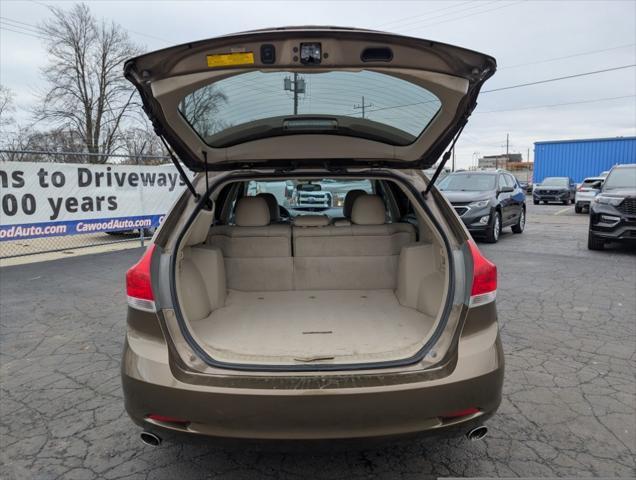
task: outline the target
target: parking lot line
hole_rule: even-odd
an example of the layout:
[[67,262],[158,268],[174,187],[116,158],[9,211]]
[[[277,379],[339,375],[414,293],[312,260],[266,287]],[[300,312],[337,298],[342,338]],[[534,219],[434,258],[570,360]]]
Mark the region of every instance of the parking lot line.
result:
[[573,207],[569,206],[556,212],[552,215],[559,215],[568,211],[572,209],[572,208]]

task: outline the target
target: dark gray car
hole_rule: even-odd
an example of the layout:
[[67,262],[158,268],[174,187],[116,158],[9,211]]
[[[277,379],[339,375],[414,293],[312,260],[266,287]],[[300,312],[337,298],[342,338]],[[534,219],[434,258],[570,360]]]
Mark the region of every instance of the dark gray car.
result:
[[456,172],[446,177],[440,182],[438,187],[451,203],[472,235],[479,237],[490,243],[497,242],[502,229],[511,226],[514,233],[523,233],[526,217],[525,194],[518,182],[509,172],[500,171],[466,172]]
[[560,202],[566,205],[575,202],[576,189],[576,185],[570,177],[546,177],[540,184],[536,185],[533,191],[533,203],[536,205],[542,202],[546,204],[549,202]]

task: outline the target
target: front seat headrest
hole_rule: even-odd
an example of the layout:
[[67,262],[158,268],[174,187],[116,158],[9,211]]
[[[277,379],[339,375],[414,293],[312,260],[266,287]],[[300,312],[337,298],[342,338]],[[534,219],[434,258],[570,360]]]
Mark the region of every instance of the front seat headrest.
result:
[[252,196],[250,197],[243,197],[238,200],[235,211],[235,222],[237,226],[246,226],[257,227],[270,225],[270,216],[268,204],[264,198],[256,196]]
[[269,209],[270,215],[270,222],[276,222],[280,220],[280,216],[279,205],[278,201],[275,195],[271,193],[260,193],[255,196],[263,198],[267,203]]
[[347,219],[351,218],[352,211],[355,201],[358,197],[367,193],[366,191],[358,189],[349,191],[346,195],[343,206],[343,216]]
[[377,195],[362,195],[357,198],[353,206],[351,219],[353,224],[362,225],[379,225],[385,223],[385,207],[381,197]]

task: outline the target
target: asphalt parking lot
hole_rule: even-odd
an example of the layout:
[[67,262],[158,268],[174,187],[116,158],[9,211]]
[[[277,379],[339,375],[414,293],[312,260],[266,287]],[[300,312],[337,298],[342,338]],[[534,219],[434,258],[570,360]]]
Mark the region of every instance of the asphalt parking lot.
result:
[[575,215],[571,205],[528,206],[528,225],[524,235],[504,234],[497,245],[480,244],[486,255],[497,263],[499,271],[498,307],[506,361],[504,398],[498,414],[488,424],[491,432],[483,441],[471,442],[464,439],[420,440],[370,449],[328,452],[263,452],[253,448],[228,451],[204,445],[147,447],[139,441],[139,429],[129,421],[123,409],[119,379],[119,360],[125,328],[124,272],[140,256],[140,249],[77,257],[0,269],[0,307],[1,419],[0,432],[1,478],[129,479],[216,478],[318,478],[331,479],[380,478],[419,479],[440,476],[590,476],[629,477],[636,474],[636,318],[636,251],[620,248],[597,253],[586,250],[587,215]]

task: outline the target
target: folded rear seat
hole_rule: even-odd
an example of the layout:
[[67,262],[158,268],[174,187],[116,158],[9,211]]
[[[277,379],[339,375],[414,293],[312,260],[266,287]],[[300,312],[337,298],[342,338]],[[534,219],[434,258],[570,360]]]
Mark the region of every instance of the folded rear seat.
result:
[[235,211],[235,226],[224,225],[211,227],[206,244],[220,249],[223,254],[228,288],[243,291],[276,291],[292,289],[293,267],[291,245],[291,226],[280,224],[270,224],[270,211],[264,197],[244,197],[238,200]]
[[301,224],[296,223],[293,228],[293,284],[295,289],[302,290],[348,289],[352,290],[395,289],[397,285],[397,275],[399,257],[401,248],[415,241],[415,231],[412,225],[404,223],[385,223],[385,208],[381,197],[374,195],[361,195],[354,202],[351,217],[351,225],[334,226],[326,225],[322,218],[316,218],[315,224],[311,222],[311,216],[304,216]]

